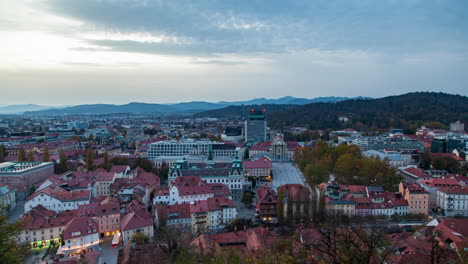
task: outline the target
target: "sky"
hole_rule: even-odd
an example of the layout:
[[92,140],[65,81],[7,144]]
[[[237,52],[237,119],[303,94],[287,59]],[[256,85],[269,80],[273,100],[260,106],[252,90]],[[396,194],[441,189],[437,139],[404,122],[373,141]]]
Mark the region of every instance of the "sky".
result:
[[129,102],[170,103],[186,101],[225,101],[246,100],[259,97],[274,98],[289,96],[312,98],[323,96],[359,96],[380,97],[416,91],[435,91],[468,96],[468,1],[464,0],[340,0],[293,0],[289,1],[271,0],[196,0],[0,0],[0,105],[17,104],[66,105],[101,103],[124,104]]

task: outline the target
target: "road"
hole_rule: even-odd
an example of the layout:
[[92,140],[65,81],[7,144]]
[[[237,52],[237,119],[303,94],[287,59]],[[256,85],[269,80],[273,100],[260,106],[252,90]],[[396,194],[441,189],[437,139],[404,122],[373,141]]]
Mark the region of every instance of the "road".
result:
[[110,236],[105,238],[101,245],[101,252],[100,259],[99,263],[102,264],[106,263],[107,264],[117,264],[118,256],[118,248],[112,248],[112,240],[113,236]]
[[287,162],[274,162],[273,165],[273,188],[275,189],[282,185],[287,184],[301,184],[307,186],[304,179],[302,175],[299,171],[294,165],[293,163]]
[[8,213],[8,222],[11,223],[17,221],[24,212],[24,201],[17,201],[16,206],[9,212]]

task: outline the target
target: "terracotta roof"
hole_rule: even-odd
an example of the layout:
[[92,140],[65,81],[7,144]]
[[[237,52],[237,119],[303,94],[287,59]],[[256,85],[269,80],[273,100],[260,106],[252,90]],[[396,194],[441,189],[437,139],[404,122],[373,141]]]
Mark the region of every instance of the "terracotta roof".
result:
[[27,213],[20,218],[20,221],[22,224],[23,229],[34,230],[55,227],[60,226],[64,226],[72,219],[76,216],[76,211],[72,211],[68,210],[62,212],[58,214],[55,212],[47,209],[41,205],[39,205],[31,209],[31,210]]
[[244,170],[245,169],[272,169],[272,163],[270,159],[266,157],[260,157],[259,159],[252,161],[243,161]]
[[29,197],[28,197],[27,201],[28,201],[41,194],[43,194],[48,195],[57,199],[63,202],[64,201],[88,200],[90,199],[90,191],[86,190],[68,191],[62,188],[52,185],[41,190],[37,191]]
[[468,195],[468,187],[462,186],[455,186],[451,187],[442,187],[437,191],[449,194],[461,194]]
[[448,178],[431,178],[433,179],[429,179],[419,180],[418,183],[421,184],[425,185],[432,188],[445,187],[451,186],[455,186],[459,185],[459,183],[456,179]]
[[211,198],[207,198],[209,210],[211,211],[218,210],[222,210],[222,209],[227,207],[234,208],[236,207],[233,201],[230,199],[226,197],[215,197]]
[[270,188],[266,186],[262,186],[261,188],[257,189],[256,193],[257,195],[257,204],[266,204],[270,203],[275,204],[277,203],[277,196],[275,192]]
[[196,201],[192,204],[190,204],[190,213],[193,214],[193,213],[208,212],[209,210],[208,201],[206,200],[202,200],[200,201]]
[[128,167],[127,165],[114,165],[110,168],[109,172],[116,173],[124,173]]
[[82,217],[76,217],[71,220],[67,225],[64,230],[63,238],[66,239],[70,239],[82,236],[84,236],[99,232],[98,225],[96,221],[91,218],[84,216]]
[[121,218],[121,227],[122,231],[129,230],[151,226],[153,225],[153,222],[151,217],[145,218],[134,212],[132,212],[125,215]]
[[464,161],[464,159],[458,156],[453,153],[431,153],[431,155],[433,158],[436,157],[442,157],[455,159],[457,161]]

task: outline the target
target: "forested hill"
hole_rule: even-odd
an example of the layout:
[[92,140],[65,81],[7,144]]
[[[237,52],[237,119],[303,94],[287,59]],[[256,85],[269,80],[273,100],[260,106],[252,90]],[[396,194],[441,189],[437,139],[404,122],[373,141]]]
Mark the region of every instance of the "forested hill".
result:
[[[439,122],[447,126],[452,122],[459,120],[463,122],[468,121],[468,97],[464,96],[430,92],[417,92],[402,95],[386,97],[377,99],[366,99],[348,100],[336,103],[313,103],[280,111],[268,116],[268,126],[275,128],[281,128],[285,126],[304,126],[313,129],[327,129],[325,128],[337,129],[351,127],[359,130],[374,129],[402,128],[408,131],[413,131],[419,126],[428,122]],[[344,123],[338,120],[339,115],[349,117],[349,121]]]
[[230,106],[220,109],[205,111],[194,114],[194,118],[203,117],[228,118],[245,118],[249,113],[252,109],[265,109],[268,115],[272,113],[292,108],[298,106],[291,104],[263,104],[261,105],[250,105]]

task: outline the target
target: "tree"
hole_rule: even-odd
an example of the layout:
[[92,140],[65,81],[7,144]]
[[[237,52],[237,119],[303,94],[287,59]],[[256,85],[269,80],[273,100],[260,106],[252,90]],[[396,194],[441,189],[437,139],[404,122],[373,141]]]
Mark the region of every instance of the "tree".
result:
[[93,150],[90,148],[88,148],[86,155],[86,169],[89,171],[93,171],[94,169],[94,165]]
[[145,244],[149,242],[149,238],[145,233],[141,232],[137,232],[136,234],[132,236],[132,240],[138,245]]
[[109,157],[107,149],[104,153],[104,165],[106,170],[109,170],[110,166],[109,161]]
[[444,157],[435,157],[432,161],[432,163],[433,169],[438,170],[445,170],[447,166],[447,163]]
[[50,155],[48,147],[46,147],[43,154],[43,161],[46,162],[50,162]]
[[19,162],[23,162],[27,161],[26,153],[23,147],[24,146],[20,146],[19,150],[18,151],[18,160]]
[[5,158],[5,147],[2,145],[0,145],[0,163],[5,161],[4,156]]
[[19,234],[21,230],[21,224],[18,222],[12,223],[8,223],[6,215],[4,208],[0,208],[0,263],[21,263],[24,256],[25,256],[27,249],[25,245],[18,244],[18,240]]
[[35,160],[34,156],[34,152],[31,148],[28,152],[28,161],[30,162],[34,162]]
[[277,216],[278,222],[280,225],[284,224],[284,191],[281,189],[280,188],[278,192],[277,207]]
[[95,137],[93,137],[95,136],[91,133],[88,138],[88,141],[93,141]]
[[244,191],[244,193],[242,197],[242,201],[246,206],[247,204],[247,206],[252,204],[253,198],[253,193],[249,191]]
[[59,174],[63,173],[67,171],[68,171],[68,160],[66,154],[63,150],[61,150],[59,156],[59,163],[57,167],[56,173]]

